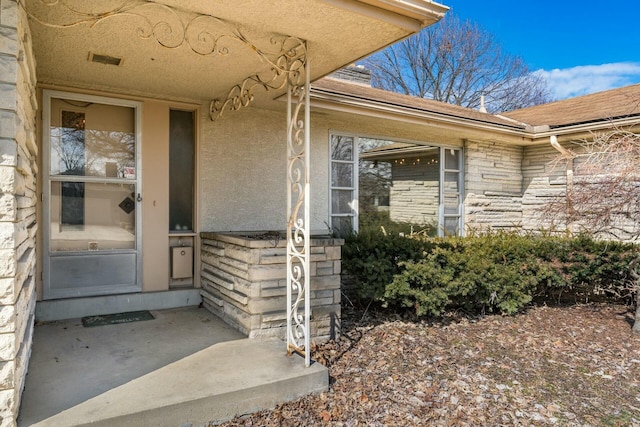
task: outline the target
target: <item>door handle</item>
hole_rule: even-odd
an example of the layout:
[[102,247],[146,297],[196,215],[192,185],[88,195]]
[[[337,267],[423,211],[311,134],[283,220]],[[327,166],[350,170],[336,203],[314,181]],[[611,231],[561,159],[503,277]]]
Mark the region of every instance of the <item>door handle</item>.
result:
[[142,200],[142,197],[140,192],[139,194],[138,192],[136,200],[139,202],[143,201]]

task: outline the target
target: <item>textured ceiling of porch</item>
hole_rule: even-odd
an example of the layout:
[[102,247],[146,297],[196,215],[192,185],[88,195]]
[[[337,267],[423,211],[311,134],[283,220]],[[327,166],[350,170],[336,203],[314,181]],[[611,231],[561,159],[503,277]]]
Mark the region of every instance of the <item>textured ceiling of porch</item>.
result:
[[[192,0],[164,0],[160,3],[141,0],[104,0],[98,1],[64,0],[24,0],[31,19],[30,23],[37,64],[37,75],[39,83],[175,100],[202,102],[215,98],[225,98],[230,88],[255,73],[269,74],[270,64],[255,53],[258,48],[274,59],[282,50],[276,40],[288,35],[308,42],[308,55],[313,80],[410,34],[421,26],[436,21],[447,9],[439,5],[423,2],[434,9],[419,19],[351,0],[280,0],[275,2],[260,0],[220,0],[207,2]],[[90,61],[91,54],[104,55],[123,59],[119,66]],[[263,103],[274,99],[281,94],[282,90],[266,94],[256,90],[256,100]],[[203,55],[212,47],[207,40],[218,39],[213,53]],[[104,19],[98,20],[82,14],[109,14]],[[109,13],[124,5],[127,13]],[[88,18],[87,22],[76,25],[69,25]],[[69,8],[80,10],[81,14],[75,13]],[[217,37],[235,33],[233,37]],[[251,44],[237,38],[238,34]],[[210,38],[203,41],[202,35]]]

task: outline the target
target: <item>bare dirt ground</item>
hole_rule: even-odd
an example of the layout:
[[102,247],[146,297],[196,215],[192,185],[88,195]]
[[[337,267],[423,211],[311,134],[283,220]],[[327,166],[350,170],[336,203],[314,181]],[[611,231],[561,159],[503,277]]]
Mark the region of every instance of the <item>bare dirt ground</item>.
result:
[[640,426],[640,336],[631,335],[632,313],[624,306],[600,305],[580,305],[560,308],[538,307],[513,317],[493,315],[476,318],[449,316],[434,322],[412,321],[400,318],[392,319],[351,313],[343,323],[344,338],[315,347],[314,358],[329,367],[331,384],[328,392],[280,405],[273,410],[236,418],[224,426],[521,426]]

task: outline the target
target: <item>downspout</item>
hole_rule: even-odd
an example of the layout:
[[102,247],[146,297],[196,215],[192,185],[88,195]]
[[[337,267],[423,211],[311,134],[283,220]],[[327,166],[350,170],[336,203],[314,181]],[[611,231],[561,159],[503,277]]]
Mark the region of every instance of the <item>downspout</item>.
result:
[[566,208],[567,222],[566,226],[568,231],[571,231],[571,228],[569,224],[570,221],[568,220],[571,216],[572,207],[571,206],[572,201],[573,175],[574,172],[573,167],[574,166],[573,157],[574,157],[571,152],[561,145],[559,143],[556,135],[550,135],[550,143],[552,147],[558,151],[567,162],[566,179],[566,195],[565,204]]
[[550,137],[550,143],[552,147],[562,154],[562,155],[567,161],[567,169],[566,174],[568,190],[572,186],[573,182],[573,156],[571,152],[558,143],[557,136],[552,134]]

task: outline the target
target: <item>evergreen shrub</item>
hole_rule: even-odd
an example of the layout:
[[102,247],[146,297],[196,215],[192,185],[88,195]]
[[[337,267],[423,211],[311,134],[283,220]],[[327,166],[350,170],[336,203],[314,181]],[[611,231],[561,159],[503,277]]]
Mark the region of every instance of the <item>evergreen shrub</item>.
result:
[[628,296],[632,281],[627,266],[639,251],[635,245],[627,243],[596,241],[587,236],[567,237],[531,235],[503,232],[478,234],[467,237],[433,238],[421,236],[403,236],[371,230],[349,236],[343,249],[343,270],[353,281],[361,298],[377,301],[387,308],[412,308],[420,316],[440,314],[448,310],[462,310],[472,313],[492,312],[512,315],[533,303],[556,304],[593,301],[619,301]]

